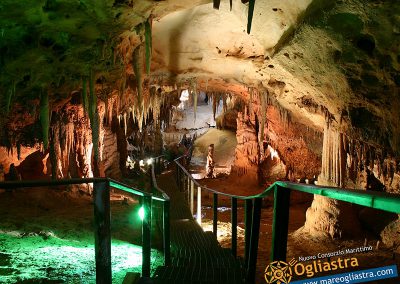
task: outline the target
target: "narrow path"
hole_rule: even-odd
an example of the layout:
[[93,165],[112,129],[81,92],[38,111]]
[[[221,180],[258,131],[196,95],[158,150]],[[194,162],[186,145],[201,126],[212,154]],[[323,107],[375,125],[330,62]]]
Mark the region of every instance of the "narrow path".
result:
[[212,232],[204,232],[193,218],[189,208],[185,200],[183,192],[180,192],[176,184],[173,172],[167,172],[160,175],[157,180],[158,186],[166,192],[171,197],[171,244],[172,264],[169,266],[162,266],[157,268],[152,279],[154,283],[160,284],[163,283],[207,284],[216,283],[220,284],[229,283],[244,283],[244,275],[242,265],[240,261],[232,256],[230,250],[221,247]]

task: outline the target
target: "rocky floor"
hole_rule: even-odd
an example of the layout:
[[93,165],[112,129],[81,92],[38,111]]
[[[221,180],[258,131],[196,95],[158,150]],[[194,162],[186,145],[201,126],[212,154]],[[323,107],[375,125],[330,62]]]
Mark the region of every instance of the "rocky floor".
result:
[[[91,197],[76,188],[50,189],[39,188],[39,189],[22,190],[0,193],[0,283],[95,283],[95,270],[93,220],[93,207],[91,201]],[[141,222],[137,215],[138,205],[134,200],[129,200],[114,192],[111,205],[112,259],[113,283],[122,283],[126,273],[130,271],[141,272]],[[152,250],[153,265],[158,266],[162,260],[162,255],[156,250]]]

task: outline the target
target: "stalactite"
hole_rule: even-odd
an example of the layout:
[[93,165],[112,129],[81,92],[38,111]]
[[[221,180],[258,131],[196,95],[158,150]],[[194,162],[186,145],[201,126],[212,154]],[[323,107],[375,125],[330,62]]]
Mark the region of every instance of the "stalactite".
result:
[[213,115],[214,121],[216,117],[217,105],[217,101],[216,94],[214,93],[212,93],[212,101]]
[[124,131],[126,137],[127,134],[127,114],[126,111],[123,115],[124,121]]
[[259,138],[260,143],[263,143],[264,137],[264,132],[266,117],[266,103],[265,94],[261,92],[259,94],[261,102],[261,107],[260,111],[261,119],[260,140]]
[[152,16],[151,16],[146,20],[145,25],[145,35],[146,55],[146,70],[147,74],[150,74],[151,65],[152,49]]
[[276,103],[275,106],[279,111],[280,120],[282,121],[283,125],[285,128],[289,126],[290,124],[290,116],[288,110],[282,107],[280,104]]
[[153,120],[156,125],[158,125],[159,124],[161,108],[164,95],[163,93],[159,95],[162,97],[160,97],[156,95],[152,96],[153,103],[152,104],[152,108]]
[[127,78],[126,77],[126,73],[124,72],[122,76],[122,78],[120,82],[120,87],[119,98],[118,103],[119,101],[119,105],[123,106],[125,105],[125,101],[126,86],[126,82]]
[[49,155],[51,166],[52,179],[57,179],[57,158],[55,150],[55,146],[56,144],[54,140],[55,138],[54,128],[51,131],[51,140],[49,152]]
[[323,147],[322,164],[322,168],[321,173],[322,179],[340,187],[344,186],[344,183],[346,175],[346,163],[347,155],[345,150],[343,134],[337,131],[332,129],[326,121],[324,132]]
[[89,117],[92,124],[94,120],[94,115],[96,111],[97,105],[97,96],[95,95],[94,76],[92,73],[92,69],[90,72],[89,79],[89,103],[88,101],[89,109]]
[[11,87],[8,91],[7,93],[6,108],[6,114],[8,114],[10,110],[11,106],[12,99],[15,95],[16,89],[16,83],[13,83]]
[[143,90],[143,63],[142,48],[142,44],[138,45],[140,46],[137,46],[133,53],[133,69],[135,74],[137,85],[137,99],[139,103],[142,102]]
[[249,115],[250,117],[252,112],[253,96],[254,92],[253,88],[250,88],[249,93],[250,95],[248,107],[249,109]]
[[139,114],[138,117],[138,121],[137,119],[138,123],[139,131],[142,132],[143,128],[143,114]]
[[178,101],[180,99],[182,91],[182,87],[180,83],[178,86],[177,93]]
[[248,16],[247,29],[247,33],[250,34],[252,23],[253,16],[255,3],[255,0],[249,0]]
[[87,78],[83,77],[85,78],[82,78],[82,103],[85,115],[86,114],[88,113],[88,106],[87,89]]
[[65,150],[64,159],[65,157],[66,161],[63,165],[67,168],[69,164],[69,157],[74,145],[74,125],[73,121],[69,121],[65,126],[65,138],[64,136],[65,145],[63,145]]
[[99,125],[99,121],[97,107],[97,97],[95,92],[94,79],[94,75],[91,70],[90,74],[91,72],[89,79],[89,115],[92,132],[92,138],[94,154],[95,160],[98,161],[99,157]]
[[370,168],[372,169],[374,168],[375,160],[375,154],[376,150],[374,149],[373,149],[370,154]]
[[219,9],[220,5],[220,0],[213,0],[213,8],[215,9]]
[[114,104],[114,100],[111,96],[111,98],[106,99],[107,104],[106,113],[107,117],[107,121],[108,125],[111,125],[113,114]]
[[17,153],[17,157],[19,161],[21,158],[21,145],[18,141],[16,144]]
[[105,98],[104,101],[105,105],[104,118],[104,123],[105,125],[109,125],[110,124],[109,115],[109,106],[110,98]]
[[217,93],[216,96],[216,111],[218,114],[219,109],[222,96],[222,95],[221,93]]
[[196,116],[198,100],[197,86],[196,82],[193,82],[192,86],[193,92],[193,104],[194,118],[194,122],[196,122]]
[[40,120],[42,129],[42,133],[43,147],[44,151],[47,149],[48,145],[49,124],[50,123],[49,118],[49,101],[48,92],[46,91],[42,92],[41,96],[40,107]]

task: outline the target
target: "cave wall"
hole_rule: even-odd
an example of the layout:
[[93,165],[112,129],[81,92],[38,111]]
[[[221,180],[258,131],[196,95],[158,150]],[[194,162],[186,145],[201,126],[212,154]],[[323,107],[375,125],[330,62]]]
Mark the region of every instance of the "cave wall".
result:
[[[268,181],[272,182],[278,179],[286,179],[305,182],[306,180],[313,182],[319,174],[321,169],[322,136],[318,130],[311,129],[297,122],[291,121],[289,112],[281,107],[274,101],[268,99],[268,92],[264,91],[252,90],[245,96],[250,103],[244,107],[244,112],[238,112],[236,136],[238,143],[236,151],[235,171],[239,174],[250,174],[261,183]],[[271,164],[271,151],[273,151],[275,156],[275,165]]]
[[[80,92],[75,92],[70,99],[56,107],[52,112],[49,128],[50,138],[49,149],[44,149],[42,144],[26,145],[21,145],[19,149],[2,147],[0,150],[1,164],[8,180],[15,179],[7,175],[10,170],[10,165],[14,164],[20,179],[30,180],[34,179],[59,178],[93,177],[93,164],[92,157],[93,153],[92,131],[90,125],[89,118],[80,100]],[[99,140],[100,159],[103,170],[109,177],[116,178],[121,177],[119,152],[117,150],[117,135],[113,131],[105,118],[106,110],[105,102],[99,101],[97,108],[100,123]],[[23,127],[33,127],[28,124]],[[112,104],[107,107],[113,108]],[[30,137],[31,141],[36,138]]]

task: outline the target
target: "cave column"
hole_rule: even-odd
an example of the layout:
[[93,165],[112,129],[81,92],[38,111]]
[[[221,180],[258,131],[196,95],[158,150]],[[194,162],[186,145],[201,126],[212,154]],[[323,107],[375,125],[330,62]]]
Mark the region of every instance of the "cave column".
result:
[[214,144],[210,144],[208,147],[207,163],[206,166],[206,177],[211,178],[215,177],[214,176]]
[[[351,204],[339,201],[318,195],[314,195],[314,199],[311,206],[306,213],[306,220],[305,225],[298,232],[306,232],[314,236],[328,236],[332,238],[339,238],[343,236],[348,236],[359,235],[361,230],[359,222],[353,209]],[[321,174],[318,179],[318,185],[340,187],[344,187],[346,178],[345,163],[347,157],[344,150],[343,139],[343,134],[326,123],[324,131]]]

